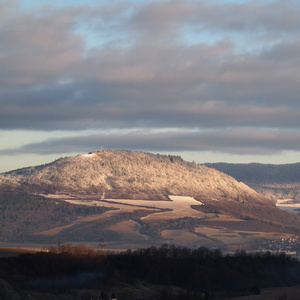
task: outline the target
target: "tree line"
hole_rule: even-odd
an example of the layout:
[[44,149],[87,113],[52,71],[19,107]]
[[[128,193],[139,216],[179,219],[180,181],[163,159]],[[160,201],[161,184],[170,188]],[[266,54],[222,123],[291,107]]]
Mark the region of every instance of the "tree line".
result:
[[[256,253],[247,253],[243,251],[238,251],[232,254],[226,254],[217,249],[213,250],[202,247],[194,249],[170,245],[134,250],[129,250],[120,253],[106,252],[102,250],[93,250],[83,245],[66,245],[53,247],[47,251],[43,251],[33,254],[22,254],[17,257],[0,258],[0,276],[20,294],[27,295],[34,293],[41,295],[47,294],[66,295],[72,296],[76,293],[89,291],[89,299],[103,295],[108,295],[115,292],[120,300],[135,299],[168,299],[172,300],[183,299],[210,299],[255,294],[259,294],[261,289],[266,287],[291,285],[300,284],[300,265],[299,261],[283,253],[274,254],[270,252]],[[144,297],[139,296],[143,292]]]

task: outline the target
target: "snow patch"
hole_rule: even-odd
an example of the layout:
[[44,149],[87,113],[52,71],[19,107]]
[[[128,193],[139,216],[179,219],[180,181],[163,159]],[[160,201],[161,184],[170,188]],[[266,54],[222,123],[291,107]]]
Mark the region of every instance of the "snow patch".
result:
[[81,157],[89,158],[95,156],[95,153],[91,153],[93,152],[90,153],[81,155]]
[[181,204],[188,205],[205,205],[201,202],[196,200],[192,197],[188,196],[179,196],[169,195],[169,197],[173,202],[177,204],[179,200],[180,206]]

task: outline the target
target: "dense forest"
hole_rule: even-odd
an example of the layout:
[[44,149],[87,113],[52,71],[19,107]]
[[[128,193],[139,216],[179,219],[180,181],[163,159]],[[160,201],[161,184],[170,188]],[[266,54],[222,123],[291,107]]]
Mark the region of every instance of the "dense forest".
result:
[[118,253],[114,253],[92,250],[82,245],[65,244],[53,247],[47,251],[35,253],[25,253],[15,257],[5,257],[0,259],[0,299],[22,299],[26,300],[45,299],[109,299],[114,294],[117,299],[162,299],[167,300],[192,299],[227,299],[234,296],[259,294],[262,288],[274,286],[294,285],[300,283],[300,262],[282,253],[273,255],[269,252],[250,254],[243,251],[239,251],[232,254],[224,254],[219,250],[212,250],[202,247],[194,249],[173,246],[165,244],[158,248],[154,247]]

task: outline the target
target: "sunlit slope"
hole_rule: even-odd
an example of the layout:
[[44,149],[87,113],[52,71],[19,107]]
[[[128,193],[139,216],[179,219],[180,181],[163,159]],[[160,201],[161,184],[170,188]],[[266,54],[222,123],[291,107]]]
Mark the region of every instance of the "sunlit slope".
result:
[[99,150],[86,155],[81,155],[59,159],[49,164],[12,171],[0,175],[1,189],[13,189],[32,192],[61,192],[98,193],[106,197],[114,198],[149,199],[163,199],[170,195],[196,196],[201,202],[222,200],[243,202],[247,201],[266,202],[263,197],[244,184],[221,172],[206,166],[184,161],[177,156],[158,155],[147,153],[123,150]]

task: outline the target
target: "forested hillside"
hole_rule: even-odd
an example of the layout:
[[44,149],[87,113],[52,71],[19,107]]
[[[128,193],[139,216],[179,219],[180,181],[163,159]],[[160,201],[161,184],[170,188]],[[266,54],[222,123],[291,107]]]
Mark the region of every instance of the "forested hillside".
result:
[[15,190],[28,193],[45,193],[72,192],[89,194],[96,193],[101,194],[106,198],[149,199],[156,199],[160,197],[166,199],[168,195],[196,196],[204,201],[211,201],[211,199],[223,200],[244,201],[265,202],[264,198],[244,184],[238,182],[229,176],[212,168],[185,161],[177,156],[163,155],[123,150],[99,150],[86,155],[79,155],[75,157],[62,158],[50,164],[12,171],[0,175],[0,186],[2,190]]

